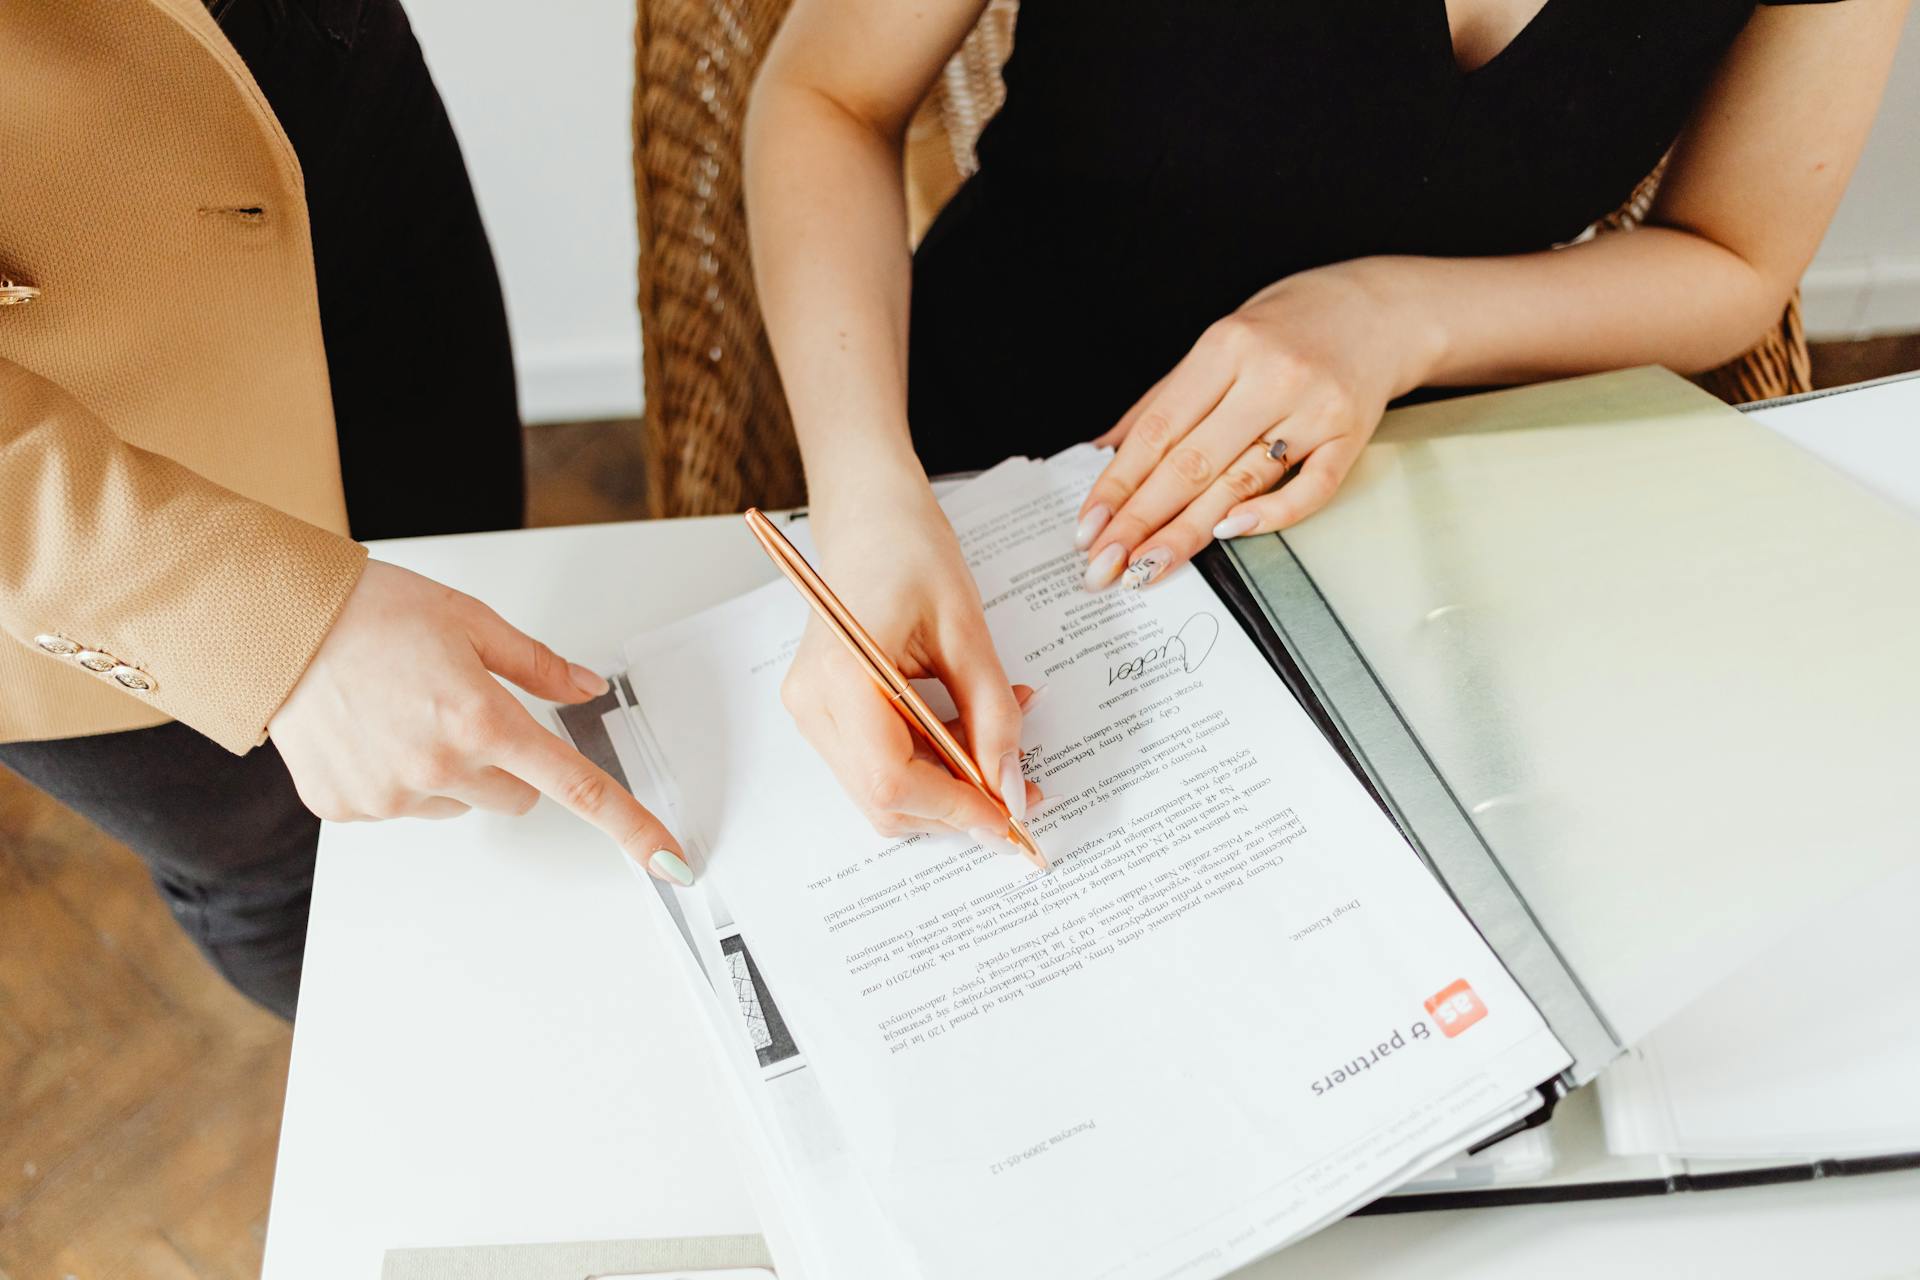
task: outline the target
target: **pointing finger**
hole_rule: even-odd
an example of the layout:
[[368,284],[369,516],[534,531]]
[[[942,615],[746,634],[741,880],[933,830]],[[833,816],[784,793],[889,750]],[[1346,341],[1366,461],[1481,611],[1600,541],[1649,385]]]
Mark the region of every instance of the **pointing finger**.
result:
[[636,862],[658,878],[691,885],[693,874],[677,841],[661,822],[610,776],[554,734],[542,727],[516,705],[523,723],[501,745],[496,755],[498,765],[600,829]]

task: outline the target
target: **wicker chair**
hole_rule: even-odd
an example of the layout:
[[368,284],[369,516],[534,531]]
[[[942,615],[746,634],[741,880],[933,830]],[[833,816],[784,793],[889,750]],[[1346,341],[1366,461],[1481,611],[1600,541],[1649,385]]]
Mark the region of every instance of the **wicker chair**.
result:
[[[805,496],[798,450],[757,305],[748,255],[741,172],[742,126],[750,85],[790,0],[639,0],[636,31],[635,172],[640,238],[639,288],[646,404],[643,432],[650,508],[655,515],[689,515],[798,504]],[[909,129],[906,170],[911,235],[916,239],[956,187],[975,168],[974,142],[1004,96],[1000,70],[1012,48],[1016,0],[994,0],[950,63]],[[1734,404],[1809,389],[1810,369],[1796,293],[1775,329],[1747,355],[1695,380]],[[1601,234],[1630,229],[1645,216],[1661,175],[1656,168],[1624,207],[1594,229]]]

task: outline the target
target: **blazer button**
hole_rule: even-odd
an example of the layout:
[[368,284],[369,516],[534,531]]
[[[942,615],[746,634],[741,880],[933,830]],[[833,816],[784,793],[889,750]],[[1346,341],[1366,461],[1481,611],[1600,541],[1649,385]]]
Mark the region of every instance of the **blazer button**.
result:
[[119,684],[131,690],[150,693],[157,689],[157,683],[145,672],[122,663],[112,668],[109,674]]
[[34,643],[45,652],[57,656],[71,656],[80,652],[81,647],[78,643],[57,634],[42,634],[34,637]]
[[0,306],[22,305],[40,298],[40,290],[31,286],[14,283],[11,279],[0,275]]
[[76,661],[88,670],[100,673],[109,672],[121,664],[119,659],[111,654],[95,650],[81,649],[73,655]]

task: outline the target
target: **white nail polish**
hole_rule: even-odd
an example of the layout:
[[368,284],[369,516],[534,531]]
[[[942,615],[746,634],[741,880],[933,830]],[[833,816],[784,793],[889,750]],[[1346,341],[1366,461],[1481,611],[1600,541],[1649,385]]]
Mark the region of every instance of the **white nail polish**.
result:
[[1023,714],[1030,714],[1033,708],[1047,689],[1047,683],[1037,686],[1031,686],[1029,694],[1020,707]]
[[1100,591],[1110,585],[1121,569],[1125,553],[1124,548],[1117,543],[1108,545],[1090,561],[1085,574],[1084,583],[1089,591]]
[[1100,534],[1110,520],[1112,513],[1109,507],[1101,503],[1090,509],[1082,518],[1076,527],[1075,538],[1076,549],[1085,551]]
[[694,881],[693,873],[686,862],[672,851],[667,849],[661,849],[654,852],[648,860],[648,867],[657,874],[684,887],[691,886]]
[[1129,590],[1137,590],[1155,580],[1172,561],[1171,553],[1163,548],[1154,548],[1144,553],[1128,567],[1122,586]]
[[1007,753],[1002,759],[1000,782],[1001,795],[1015,821],[1024,821],[1027,813],[1026,782],[1021,768],[1020,753],[1016,750]]
[[1257,517],[1250,513],[1242,513],[1225,518],[1213,528],[1213,535],[1216,539],[1225,540],[1242,536],[1252,531],[1258,523]]

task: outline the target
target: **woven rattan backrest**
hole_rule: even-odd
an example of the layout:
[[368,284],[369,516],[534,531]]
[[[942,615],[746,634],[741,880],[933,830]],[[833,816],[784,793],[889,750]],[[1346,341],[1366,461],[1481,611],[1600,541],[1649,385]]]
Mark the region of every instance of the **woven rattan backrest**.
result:
[[793,505],[804,496],[798,453],[756,301],[750,268],[741,179],[742,121],[752,80],[787,8],[787,0],[638,0],[633,159],[640,240],[639,301],[642,323],[648,506],[659,516],[735,511],[748,504]]
[[[799,455],[753,289],[741,185],[741,129],[753,76],[791,0],[637,0],[634,160],[640,239],[639,289],[645,386],[644,447],[650,508],[656,515],[690,515],[799,504],[805,497]],[[946,68],[909,132],[907,156],[910,232],[914,239],[974,166],[974,143],[1005,95],[999,72],[1012,48],[1016,0],[992,0],[981,20]],[[1797,294],[1776,328],[1748,355],[1695,380],[1734,403],[1806,389],[1811,383]],[[1658,182],[1658,170],[1600,230],[1628,230],[1644,216]]]
[[[798,452],[758,308],[750,268],[741,181],[742,124],[752,80],[790,0],[638,0],[633,160],[640,238],[639,288],[646,404],[643,430],[650,509],[657,515],[687,515],[796,504],[805,499]],[[910,231],[914,239],[973,166],[974,142],[1005,94],[998,74],[1012,46],[1013,0],[994,0],[946,69],[909,134]]]

